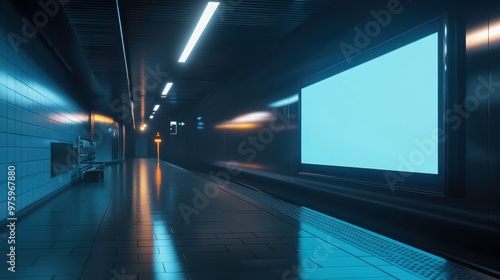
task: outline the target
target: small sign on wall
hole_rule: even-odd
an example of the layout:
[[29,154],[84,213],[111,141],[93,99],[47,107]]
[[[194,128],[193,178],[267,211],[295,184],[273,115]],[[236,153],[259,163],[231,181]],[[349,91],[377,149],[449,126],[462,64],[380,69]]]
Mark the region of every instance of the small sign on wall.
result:
[[170,121],[170,126],[169,131],[171,135],[176,135],[177,133],[177,122],[175,121]]

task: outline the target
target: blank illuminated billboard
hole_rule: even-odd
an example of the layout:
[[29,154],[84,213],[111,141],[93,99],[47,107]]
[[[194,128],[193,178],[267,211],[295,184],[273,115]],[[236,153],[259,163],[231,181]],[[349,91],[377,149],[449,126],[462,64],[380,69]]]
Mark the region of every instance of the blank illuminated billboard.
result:
[[303,88],[301,94],[301,160],[303,164],[399,171],[409,171],[417,173],[438,174],[438,145],[435,135],[438,130],[439,77],[438,72],[438,32],[376,58]]

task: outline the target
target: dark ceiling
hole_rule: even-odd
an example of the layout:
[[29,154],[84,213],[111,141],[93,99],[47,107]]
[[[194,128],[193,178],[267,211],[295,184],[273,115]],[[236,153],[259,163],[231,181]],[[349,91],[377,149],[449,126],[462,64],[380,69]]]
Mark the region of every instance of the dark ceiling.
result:
[[[331,1],[321,0],[275,0],[271,1],[253,0],[226,0],[221,2],[215,14],[186,63],[179,63],[178,60],[208,1],[191,0],[73,0],[62,2],[66,14],[92,70],[95,80],[94,90],[92,98],[94,111],[112,116],[118,121],[132,123],[131,114],[124,114],[118,105],[131,98],[134,104],[133,108],[136,130],[142,123],[148,123],[155,104],[161,105],[153,121],[163,121],[180,116],[188,108],[208,95],[215,94],[218,87],[239,73],[257,59],[263,56],[298,27]],[[174,84],[166,99],[159,98],[167,81]],[[121,29],[123,34],[124,48],[122,48]]]

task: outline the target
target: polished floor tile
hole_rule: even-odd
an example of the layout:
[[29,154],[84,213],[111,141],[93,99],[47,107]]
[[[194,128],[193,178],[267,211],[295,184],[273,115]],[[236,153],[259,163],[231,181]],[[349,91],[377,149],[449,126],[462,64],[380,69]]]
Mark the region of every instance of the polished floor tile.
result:
[[[41,205],[35,210],[20,216],[16,228],[16,273],[7,272],[6,256],[0,263],[0,279],[89,279],[93,280],[150,279],[184,279],[188,280],[229,279],[273,280],[310,279],[452,279],[455,275],[466,276],[458,279],[484,279],[489,277],[455,264],[371,233],[313,211],[292,205],[249,189],[234,185],[207,190],[207,185],[213,186],[210,177],[190,172],[164,162],[158,163],[152,159],[135,159],[107,168],[103,182],[96,183],[78,183]],[[428,271],[415,270],[411,260],[403,263],[394,260],[399,248],[405,248],[402,258],[412,254],[420,258],[414,261],[435,261],[440,265]],[[0,239],[5,240],[8,234],[3,227]],[[6,251],[7,243],[0,243],[2,251]],[[381,245],[391,252],[380,252]],[[358,242],[360,238],[368,239],[368,243]],[[329,231],[335,228],[339,233]]]

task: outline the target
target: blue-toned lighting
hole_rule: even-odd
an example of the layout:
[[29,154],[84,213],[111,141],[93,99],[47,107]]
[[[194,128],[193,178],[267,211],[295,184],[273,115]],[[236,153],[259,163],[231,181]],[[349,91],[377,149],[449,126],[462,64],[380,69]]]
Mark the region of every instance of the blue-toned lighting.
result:
[[184,63],[186,61],[197,42],[217,8],[220,3],[218,2],[208,2],[208,3],[198,23],[181,56],[178,61]]
[[161,95],[162,98],[166,98],[167,95],[169,91],[173,85],[174,84],[170,82],[168,83],[167,83],[162,93],[162,97]]
[[276,108],[285,106],[298,102],[299,98],[299,97],[298,93],[287,98],[280,100],[268,105],[268,106],[272,108]]
[[302,89],[301,104],[301,159],[303,164],[309,164],[410,172],[429,174],[438,174],[438,140],[435,135],[439,130],[439,63],[439,35],[435,33],[426,37],[309,86]]
[[153,110],[155,112],[159,109],[160,105],[159,104],[155,105],[155,106]]

